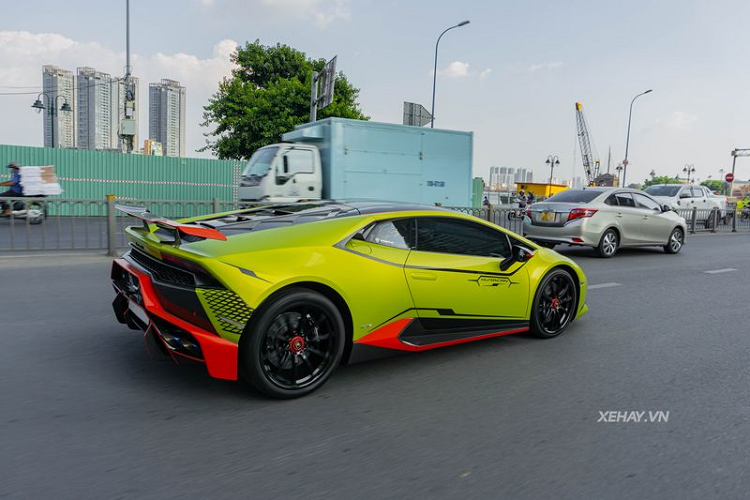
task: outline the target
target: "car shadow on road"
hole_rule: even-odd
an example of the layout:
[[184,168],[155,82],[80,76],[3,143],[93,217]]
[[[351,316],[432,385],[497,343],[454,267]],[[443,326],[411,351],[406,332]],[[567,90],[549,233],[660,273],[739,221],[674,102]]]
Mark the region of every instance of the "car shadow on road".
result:
[[[635,247],[633,248],[619,248],[617,252],[611,259],[618,259],[632,257],[638,257],[646,255],[656,255],[672,256],[664,252],[663,248],[657,247]],[[586,247],[571,246],[569,247],[557,246],[554,250],[562,255],[573,258],[590,258],[604,261],[605,259],[597,255],[594,249]]]

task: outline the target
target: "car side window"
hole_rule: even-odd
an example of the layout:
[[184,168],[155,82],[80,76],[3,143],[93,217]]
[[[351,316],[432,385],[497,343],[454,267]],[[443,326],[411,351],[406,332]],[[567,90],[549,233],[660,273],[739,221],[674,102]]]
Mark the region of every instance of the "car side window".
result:
[[419,251],[465,255],[507,258],[511,252],[511,246],[507,235],[500,230],[496,230],[482,224],[445,217],[426,217],[417,219],[417,250]]
[[617,198],[615,194],[611,194],[605,201],[605,204],[612,206],[618,206],[618,203]]
[[617,199],[619,206],[628,207],[635,207],[635,203],[630,193],[617,193],[615,195]]
[[656,211],[661,211],[661,208],[659,204],[653,200],[639,193],[634,193],[633,195],[639,207],[644,209]]
[[679,198],[688,198],[692,197],[692,195],[690,187],[683,187],[679,194]]
[[363,239],[367,242],[394,248],[409,250],[415,248],[415,224],[414,219],[397,219],[379,222],[368,228],[362,235]]
[[693,186],[692,189],[693,193],[693,197],[697,198],[701,198],[705,196],[705,192],[704,192],[702,187],[697,186]]

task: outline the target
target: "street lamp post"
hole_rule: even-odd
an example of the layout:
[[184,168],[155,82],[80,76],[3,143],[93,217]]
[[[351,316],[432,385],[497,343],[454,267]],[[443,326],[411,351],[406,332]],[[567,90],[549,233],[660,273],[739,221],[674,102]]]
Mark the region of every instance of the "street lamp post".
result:
[[622,164],[618,164],[616,168],[614,169],[617,171],[618,183],[618,187],[621,187],[621,172],[623,171],[623,167],[624,168]]
[[553,171],[554,167],[560,164],[559,159],[557,155],[549,155],[545,163],[550,166],[549,191],[550,197],[552,194],[552,189]]
[[625,182],[626,178],[628,161],[629,143],[629,138],[631,126],[632,112],[634,101],[639,97],[646,94],[652,92],[652,88],[635,96],[631,102],[629,114],[627,134],[626,143],[625,158],[623,162],[624,167],[622,181],[622,186],[625,186]]
[[431,114],[431,128],[434,128],[435,106],[436,74],[437,76],[438,49],[440,40],[444,34],[453,29],[464,26],[470,23],[469,19],[459,23],[444,30],[440,35],[437,40],[435,50],[434,68],[433,77],[432,101]]
[[694,164],[686,164],[684,168],[683,169],[683,173],[685,173],[687,178],[687,184],[691,184],[691,173],[693,178],[693,183],[695,180],[695,172],[696,170]]
[[[69,104],[64,96],[58,95],[53,98],[50,92],[43,92],[38,95],[36,101],[30,106],[38,111],[47,110],[49,115],[50,122],[51,144],[53,148],[59,148],[59,140],[55,141],[55,120],[58,108],[63,112],[71,112],[72,108]],[[42,99],[42,95],[47,98],[47,105],[45,106]],[[59,104],[59,100],[63,98],[63,103],[61,107]]]

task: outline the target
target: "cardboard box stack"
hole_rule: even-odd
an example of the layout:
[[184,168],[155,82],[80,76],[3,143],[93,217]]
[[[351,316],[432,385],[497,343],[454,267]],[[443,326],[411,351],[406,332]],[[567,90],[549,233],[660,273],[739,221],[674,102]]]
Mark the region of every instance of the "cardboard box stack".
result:
[[25,166],[20,168],[20,183],[23,189],[24,196],[49,196],[62,194],[62,190],[55,173],[55,167],[51,165],[49,166]]

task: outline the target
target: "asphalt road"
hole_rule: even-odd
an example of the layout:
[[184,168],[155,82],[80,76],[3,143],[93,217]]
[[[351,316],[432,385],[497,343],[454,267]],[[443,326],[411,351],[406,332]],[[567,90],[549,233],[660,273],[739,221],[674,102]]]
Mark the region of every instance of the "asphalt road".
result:
[[[547,341],[512,336],[341,368],[318,393],[293,401],[270,401],[241,385],[210,379],[200,367],[179,367],[166,360],[150,360],[137,333],[117,323],[110,310],[109,262],[101,256],[0,257],[2,320],[0,434],[0,497],[19,498],[406,498],[741,498],[750,492],[750,332],[747,303],[750,274],[750,234],[692,236],[681,254],[672,257],[657,250],[626,250],[612,260],[596,259],[588,250],[562,250],[582,264],[591,282],[590,312],[559,338]],[[668,412],[668,421],[602,423],[602,412]]]

